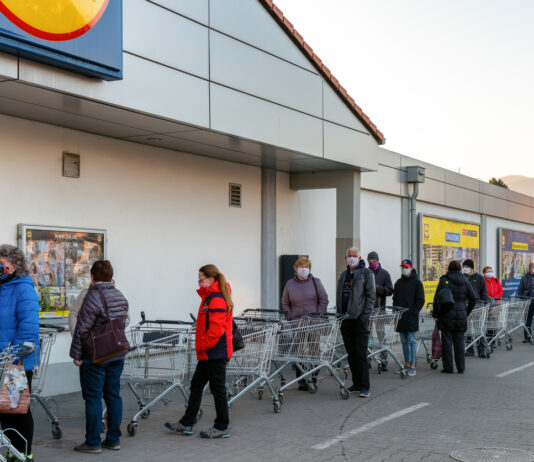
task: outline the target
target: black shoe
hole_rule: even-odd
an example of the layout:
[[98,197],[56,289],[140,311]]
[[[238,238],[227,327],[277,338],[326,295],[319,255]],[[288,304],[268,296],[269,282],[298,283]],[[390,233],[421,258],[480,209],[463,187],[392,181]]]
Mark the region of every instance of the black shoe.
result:
[[465,372],[463,370],[461,371],[458,370],[458,374],[462,374]]
[[447,374],[451,374],[455,373],[453,371],[445,370],[441,370],[441,373]]
[[480,353],[478,354],[479,358],[486,358],[486,354],[484,353]]
[[120,444],[116,443],[112,443],[106,440],[103,442],[102,443],[102,448],[105,448],[111,450],[120,450]]
[[362,390],[361,389],[360,387],[357,387],[354,385],[350,387],[349,386],[348,391],[351,393],[358,393]]
[[526,339],[525,339],[521,342],[524,343],[530,343],[530,340]]
[[84,443],[74,447],[74,451],[94,454],[98,454],[102,453],[102,451],[101,447],[98,447],[90,446],[84,442]]

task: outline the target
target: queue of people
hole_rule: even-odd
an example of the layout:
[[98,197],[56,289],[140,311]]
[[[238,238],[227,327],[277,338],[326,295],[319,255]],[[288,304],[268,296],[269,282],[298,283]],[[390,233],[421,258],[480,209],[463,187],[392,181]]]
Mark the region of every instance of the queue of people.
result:
[[[129,322],[129,305],[127,299],[114,285],[112,264],[108,260],[95,262],[90,269],[91,283],[89,288],[81,292],[71,311],[69,321],[72,337],[70,355],[79,370],[80,383],[85,404],[86,429],[85,440],[74,448],[78,452],[98,454],[104,449],[115,451],[120,449],[122,402],[120,394],[120,379],[129,345],[125,332]],[[385,310],[387,296],[393,296],[393,306],[406,308],[397,325],[403,349],[404,369],[409,376],[416,376],[417,333],[419,326],[419,314],[425,302],[423,285],[411,260],[405,259],[400,262],[401,277],[393,285],[388,271],[382,267],[377,251],[370,252],[367,258],[368,268],[358,248],[350,247],[345,254],[346,269],[338,279],[336,293],[336,310],[343,318],[340,329],[347,354],[353,384],[347,389],[363,398],[369,397],[371,388],[368,362],[369,320],[373,310]],[[200,408],[204,389],[208,383],[215,402],[216,418],[211,427],[198,433],[203,438],[226,438],[230,437],[226,382],[226,366],[233,354],[233,304],[231,288],[224,275],[213,264],[199,268],[197,292],[201,299],[197,318],[195,339],[197,360],[186,411],[178,421],[165,423],[167,429],[185,436],[192,435]],[[503,288],[490,266],[485,267],[482,275],[475,272],[473,260],[450,262],[447,273],[440,278],[435,294],[432,314],[441,333],[443,373],[452,374],[455,366],[458,373],[465,372],[465,334],[468,317],[478,301],[484,302],[502,297]],[[35,353],[21,359],[30,386],[34,367],[39,364],[39,304],[23,251],[14,246],[0,245],[0,350],[12,345],[28,343],[35,345]],[[312,263],[308,257],[300,257],[294,264],[295,276],[286,283],[281,302],[286,319],[295,320],[316,312],[326,312],[329,302],[327,293],[321,281],[311,273]],[[30,410],[24,414],[0,414],[0,423],[3,429],[14,429],[9,436],[16,449],[28,453],[28,460],[32,460],[33,418]],[[519,296],[534,297],[534,262],[519,285]],[[107,428],[104,442],[100,437],[102,422],[102,398],[107,406]],[[534,307],[533,300],[528,313],[525,340],[529,339]],[[299,390],[307,390],[306,381],[300,381]]]

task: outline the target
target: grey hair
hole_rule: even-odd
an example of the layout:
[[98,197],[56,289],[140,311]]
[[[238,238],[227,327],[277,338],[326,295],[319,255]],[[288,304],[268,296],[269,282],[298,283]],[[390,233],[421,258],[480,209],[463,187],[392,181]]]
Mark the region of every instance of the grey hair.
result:
[[10,264],[16,265],[15,276],[21,277],[26,276],[29,274],[27,262],[26,258],[22,250],[15,246],[6,244],[2,244],[4,245],[0,245],[0,258],[4,258],[8,260]]
[[356,251],[358,255],[359,256],[360,256],[360,252],[358,248],[353,246],[354,247],[349,247],[346,251],[345,256],[347,256],[350,251]]

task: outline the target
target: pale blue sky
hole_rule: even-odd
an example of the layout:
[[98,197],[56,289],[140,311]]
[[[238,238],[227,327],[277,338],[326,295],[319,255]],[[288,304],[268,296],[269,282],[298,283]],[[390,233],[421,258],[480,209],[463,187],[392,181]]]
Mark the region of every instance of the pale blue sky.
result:
[[385,147],[456,171],[486,180],[493,176],[520,174],[534,177],[534,148],[531,140],[534,130],[534,0],[274,0],[284,13],[386,137]]

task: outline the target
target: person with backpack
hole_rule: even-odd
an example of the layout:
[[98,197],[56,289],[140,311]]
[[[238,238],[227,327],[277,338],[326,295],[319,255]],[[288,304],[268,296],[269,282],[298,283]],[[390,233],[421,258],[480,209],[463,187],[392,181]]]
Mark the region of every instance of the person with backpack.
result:
[[[284,288],[282,298],[281,304],[287,320],[297,320],[310,313],[326,312],[329,300],[325,289],[320,279],[311,274],[312,261],[308,258],[303,256],[298,258],[294,265],[295,275],[292,279],[288,280]],[[298,389],[302,391],[308,391],[309,388],[306,380],[300,380]],[[301,373],[297,367],[296,371],[297,377],[300,377]],[[311,379],[315,382],[315,377]]]
[[465,332],[467,328],[467,318],[475,306],[477,299],[472,287],[461,272],[461,263],[454,260],[449,263],[447,274],[441,277],[434,297],[433,310],[433,317],[438,321],[438,328],[441,332],[443,373],[453,374],[453,358],[459,374],[465,373]]
[[393,306],[407,309],[398,321],[396,331],[400,334],[406,370],[409,376],[416,376],[416,364],[417,346],[416,333],[419,329],[419,313],[424,305],[425,297],[423,284],[417,276],[417,272],[413,267],[411,260],[406,259],[401,262],[401,278],[397,280],[394,287],[393,302]]
[[166,428],[183,435],[189,436],[193,434],[193,427],[196,422],[200,407],[205,386],[209,383],[210,388],[215,404],[216,417],[213,426],[206,430],[200,432],[200,437],[209,439],[230,437],[229,427],[229,416],[226,383],[226,367],[233,354],[233,311],[234,305],[231,295],[231,289],[225,277],[215,265],[210,264],[199,268],[198,280],[199,288],[197,292],[201,298],[196,324],[195,343],[198,362],[191,383],[189,400],[185,413],[179,421],[165,423]]
[[527,273],[521,278],[518,289],[518,296],[524,298],[532,298],[528,311],[525,326],[523,343],[527,343],[531,341],[532,337],[532,333],[531,328],[534,315],[534,262],[529,263],[529,272]]
[[484,279],[486,284],[488,296],[493,300],[498,300],[502,299],[503,295],[503,288],[501,283],[499,279],[495,275],[491,266],[486,266],[483,270]]

